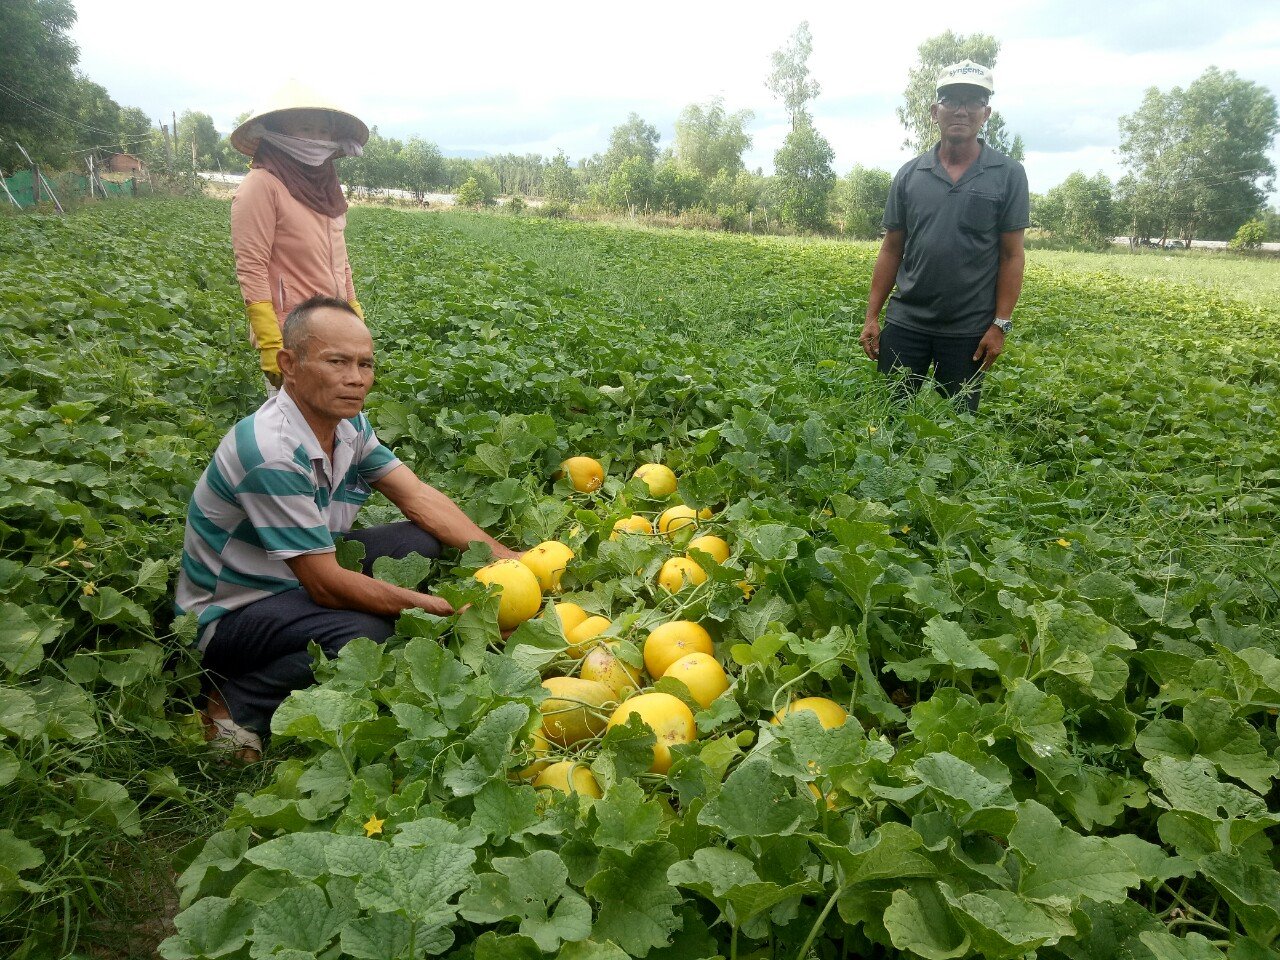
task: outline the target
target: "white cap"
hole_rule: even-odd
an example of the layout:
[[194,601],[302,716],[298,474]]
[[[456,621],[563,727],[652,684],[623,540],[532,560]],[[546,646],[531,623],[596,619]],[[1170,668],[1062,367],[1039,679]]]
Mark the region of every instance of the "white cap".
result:
[[974,86],[986,90],[989,95],[995,93],[992,69],[967,59],[944,67],[938,75],[936,87],[939,93],[946,87],[960,85]]

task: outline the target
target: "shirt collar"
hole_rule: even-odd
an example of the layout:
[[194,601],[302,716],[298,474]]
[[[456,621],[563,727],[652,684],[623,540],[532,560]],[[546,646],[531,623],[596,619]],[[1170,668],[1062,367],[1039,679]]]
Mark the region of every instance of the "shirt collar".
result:
[[[979,137],[980,152],[970,169],[975,169],[979,172],[989,167],[1004,165],[1004,159],[999,153],[991,148],[983,139]],[[939,165],[939,153],[941,145],[940,143],[922,157],[919,164],[919,169],[932,170]]]

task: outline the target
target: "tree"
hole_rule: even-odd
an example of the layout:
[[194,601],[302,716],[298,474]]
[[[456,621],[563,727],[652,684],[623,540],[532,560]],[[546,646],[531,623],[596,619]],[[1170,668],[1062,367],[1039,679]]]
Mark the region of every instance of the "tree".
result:
[[840,179],[835,187],[832,200],[837,215],[841,221],[843,232],[856,239],[873,239],[879,235],[884,212],[892,182],[892,176],[889,172],[856,165],[845,178]]
[[812,36],[807,21],[802,21],[787,45],[773,52],[772,57],[773,68],[765,84],[768,90],[782,101],[790,119],[792,132],[796,132],[810,120],[807,103],[816,98],[821,90],[820,84],[809,76],[808,60],[812,52]]
[[[943,34],[926,39],[918,47],[919,61],[909,72],[907,86],[904,92],[904,103],[895,110],[907,133],[902,146],[918,154],[930,149],[938,142],[939,133],[930,113],[930,107],[937,99],[937,77],[943,67],[967,59],[994,69],[1000,47],[999,41],[986,34],[958,35],[947,29]],[[993,111],[986,127],[985,138],[992,147],[1018,160],[1022,159],[1023,148],[1020,137],[1010,137],[999,111]]]
[[178,118],[177,129],[178,149],[188,156],[192,154],[192,145],[194,142],[196,162],[200,167],[207,168],[214,165],[220,138],[211,117],[206,113],[186,110]]
[[1231,249],[1235,250],[1258,249],[1265,240],[1267,232],[1265,224],[1262,219],[1255,219],[1242,224],[1229,244]]
[[399,186],[413,194],[420,203],[425,199],[425,195],[441,187],[444,182],[444,167],[442,154],[435,144],[414,137],[407,142],[400,152],[400,166],[403,179]]
[[580,194],[578,180],[569,164],[567,157],[563,151],[559,151],[547,164],[543,172],[542,185],[542,198],[550,204],[567,205],[576,202]]
[[604,156],[604,175],[608,177],[630,158],[641,158],[651,169],[656,160],[660,136],[656,128],[646,122],[636,113],[631,112],[626,122],[617,126],[611,131],[608,149]]
[[61,159],[81,131],[74,122],[78,49],[68,36],[77,16],[70,0],[5,0],[0,5],[0,111],[0,168],[11,170],[26,163],[14,143],[20,141],[38,163]]
[[477,178],[472,176],[462,183],[456,194],[456,202],[459,206],[474,207],[479,207],[488,203],[483,190]]
[[1280,242],[1280,208],[1273,208],[1267,210],[1263,215],[1263,221],[1267,232],[1263,242]]
[[1222,72],[1212,66],[1185,90],[1175,87],[1166,94],[1153,87],[1148,89],[1138,110],[1120,118],[1120,153],[1128,174],[1120,183],[1132,216],[1131,231],[1133,236],[1164,238],[1175,232],[1189,242],[1193,236],[1227,239],[1239,225],[1257,215],[1274,181],[1275,169],[1267,155],[1280,127],[1275,97],[1263,87],[1240,78],[1232,71]]
[[649,206],[653,196],[653,165],[640,155],[628,157],[609,177],[605,194],[605,201],[608,206],[615,209],[626,210],[634,215],[637,209]]
[[749,109],[727,114],[722,97],[716,97],[704,104],[691,104],[682,111],[675,125],[674,155],[681,164],[709,181],[724,169],[732,174],[742,169],[742,153],[751,147],[752,139],[744,128],[755,116]]
[[1078,171],[1068,176],[1062,183],[1048,191],[1036,204],[1035,219],[1042,227],[1061,239],[1090,246],[1101,246],[1109,243],[1116,230],[1114,193],[1111,181],[1101,171],[1091,178]]
[[670,213],[676,214],[700,204],[705,200],[709,182],[699,173],[673,157],[669,157],[655,169],[653,191],[655,204]]
[[836,178],[832,170],[834,153],[828,141],[807,120],[790,132],[775,157],[774,193],[782,221],[801,229],[815,230],[823,228],[827,222],[829,193]]

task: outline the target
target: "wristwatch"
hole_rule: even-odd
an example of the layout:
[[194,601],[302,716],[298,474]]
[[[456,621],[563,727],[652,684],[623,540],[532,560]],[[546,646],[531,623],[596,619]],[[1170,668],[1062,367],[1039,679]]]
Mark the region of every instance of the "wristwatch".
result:
[[998,317],[993,319],[992,324],[1000,329],[1003,334],[1008,335],[1012,329],[1013,323],[1011,319],[1003,319]]

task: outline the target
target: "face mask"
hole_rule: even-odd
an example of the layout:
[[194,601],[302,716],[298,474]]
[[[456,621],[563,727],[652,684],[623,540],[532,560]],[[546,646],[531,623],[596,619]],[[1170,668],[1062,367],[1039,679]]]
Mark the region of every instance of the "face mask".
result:
[[309,166],[317,166],[336,156],[361,156],[363,152],[361,145],[353,140],[335,141],[293,137],[271,131],[259,124],[251,129],[250,134],[270,143],[298,161]]

